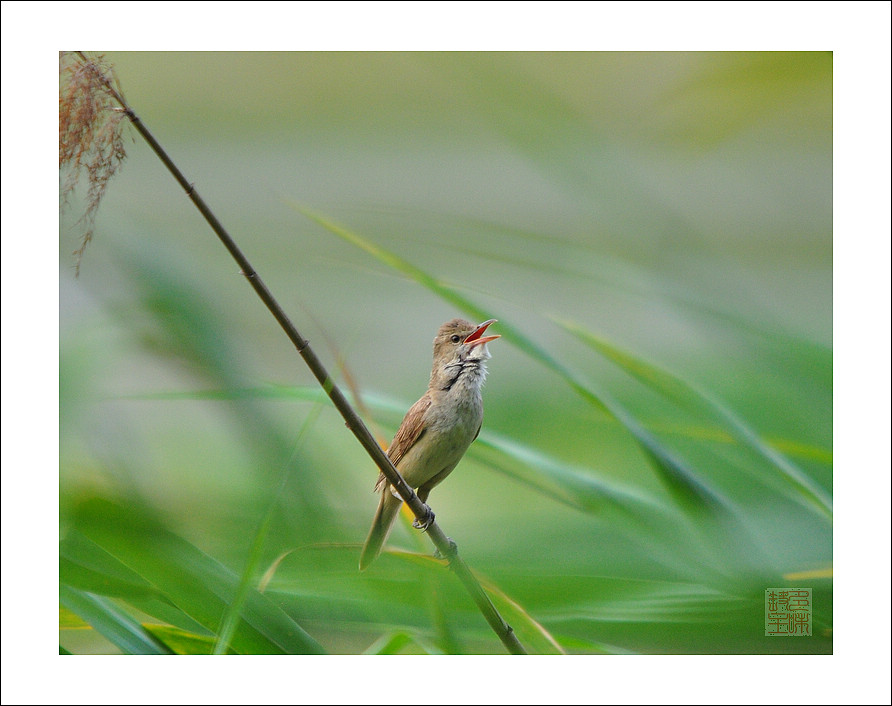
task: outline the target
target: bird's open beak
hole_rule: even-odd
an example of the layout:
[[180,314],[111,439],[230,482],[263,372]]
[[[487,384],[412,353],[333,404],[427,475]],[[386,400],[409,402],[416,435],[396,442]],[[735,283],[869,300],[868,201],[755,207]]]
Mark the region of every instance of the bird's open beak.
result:
[[480,324],[472,333],[468,335],[464,342],[472,348],[478,345],[484,344],[494,340],[500,337],[499,335],[483,336],[488,326],[498,321],[494,319],[491,319]]

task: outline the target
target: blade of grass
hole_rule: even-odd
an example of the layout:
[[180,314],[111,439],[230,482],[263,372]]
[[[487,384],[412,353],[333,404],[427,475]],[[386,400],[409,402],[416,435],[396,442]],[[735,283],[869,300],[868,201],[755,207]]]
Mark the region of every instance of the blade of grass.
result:
[[673,572],[683,565],[696,573],[709,570],[719,578],[727,563],[727,557],[721,549],[695,540],[690,523],[669,504],[661,501],[638,488],[628,486],[600,477],[595,470],[564,463],[539,450],[492,432],[481,432],[472,450],[472,457],[481,457],[485,465],[554,499],[611,525],[612,531],[623,536],[638,547],[640,552]]
[[89,625],[84,620],[74,613],[63,606],[60,605],[59,610],[59,629],[88,629]]
[[[475,456],[481,449],[486,463],[495,464],[501,471],[510,466],[507,470],[512,477],[545,493],[557,500],[586,513],[599,514],[609,507],[617,509],[628,516],[639,520],[670,514],[668,508],[644,491],[599,477],[592,469],[576,467],[560,461],[541,451],[494,432],[482,431],[472,452]],[[497,454],[512,462],[507,464],[493,456]],[[533,473],[523,473],[523,468],[533,469]]]
[[146,614],[190,632],[212,634],[171,603],[161,591],[75,529],[69,529],[60,544],[60,566],[59,571],[60,583],[73,589],[101,596],[125,598],[126,602]]
[[445,654],[435,646],[424,640],[403,631],[397,631],[383,636],[365,650],[363,654],[374,655],[390,655],[403,654],[404,649],[414,645],[425,654]]
[[[177,654],[188,655],[211,655],[216,641],[212,636],[192,633],[175,627],[160,625],[145,625],[145,629],[174,650]],[[235,654],[230,649],[229,654]]]
[[[136,507],[123,507],[107,501],[94,499],[79,507],[73,517],[74,524],[83,534],[157,588],[171,602],[207,629],[216,634],[227,606],[235,598],[239,578],[231,571],[183,539],[167,530]],[[231,638],[232,649],[241,654],[299,653],[322,653],[322,647],[278,606],[262,594],[251,589],[246,599],[241,622]]]
[[127,654],[173,654],[173,650],[150,633],[136,620],[117,607],[112,600],[75,589],[65,585],[60,585],[60,602],[68,609],[82,618],[123,652]]
[[169,601],[166,597],[154,598],[142,598],[138,596],[126,596],[127,603],[137,610],[158,620],[186,633],[197,635],[212,640],[213,636],[213,631],[200,624]]
[[75,589],[105,596],[136,597],[162,597],[161,592],[149,582],[76,530],[69,530],[60,544],[59,574],[61,583]]
[[591,348],[597,351],[650,388],[660,393],[680,407],[707,414],[712,421],[732,435],[732,437],[767,461],[797,500],[828,519],[832,520],[832,501],[828,494],[813,481],[800,468],[778,451],[763,441],[758,434],[737,415],[716,399],[694,385],[663,369],[619,348],[574,322],[563,320],[554,321]]

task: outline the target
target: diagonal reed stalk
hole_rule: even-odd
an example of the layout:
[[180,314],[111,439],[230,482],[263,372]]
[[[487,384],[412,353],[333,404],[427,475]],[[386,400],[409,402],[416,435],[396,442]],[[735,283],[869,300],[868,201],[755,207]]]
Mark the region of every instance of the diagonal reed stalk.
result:
[[[402,478],[359,416],[349,403],[307,341],[303,338],[237,244],[196,190],[194,184],[187,179],[108,77],[100,64],[77,52],[81,65],[78,71],[91,73],[93,90],[103,92],[118,104],[123,113],[171,173],[237,263],[244,276],[283,330],[344,419],[347,426],[419,521],[423,523],[431,512]],[[428,536],[460,580],[476,605],[508,651],[513,654],[527,654],[512,629],[501,616],[475,576],[458,554],[456,547],[434,520],[427,529]]]

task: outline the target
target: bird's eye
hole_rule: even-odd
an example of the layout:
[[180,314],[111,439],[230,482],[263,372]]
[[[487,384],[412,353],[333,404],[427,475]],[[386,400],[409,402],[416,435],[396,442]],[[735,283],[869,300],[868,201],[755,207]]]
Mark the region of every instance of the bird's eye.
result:
[[458,343],[461,339],[460,335],[454,334],[450,337],[453,343]]

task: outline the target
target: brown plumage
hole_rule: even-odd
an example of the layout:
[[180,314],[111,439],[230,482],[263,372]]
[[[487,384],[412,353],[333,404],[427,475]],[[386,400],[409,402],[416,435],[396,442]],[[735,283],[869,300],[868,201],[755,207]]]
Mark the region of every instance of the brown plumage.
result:
[[[433,366],[427,392],[407,412],[386,454],[409,486],[416,488],[419,499],[426,502],[431,490],[453,470],[479,432],[483,415],[481,388],[486,376],[485,361],[491,357],[485,345],[500,336],[483,336],[484,331],[495,319],[476,325],[461,319],[454,319],[441,326],[433,343]],[[360,559],[360,569],[364,570],[379,554],[402,503],[401,499],[391,491],[391,487],[381,473],[375,488],[382,496]]]

